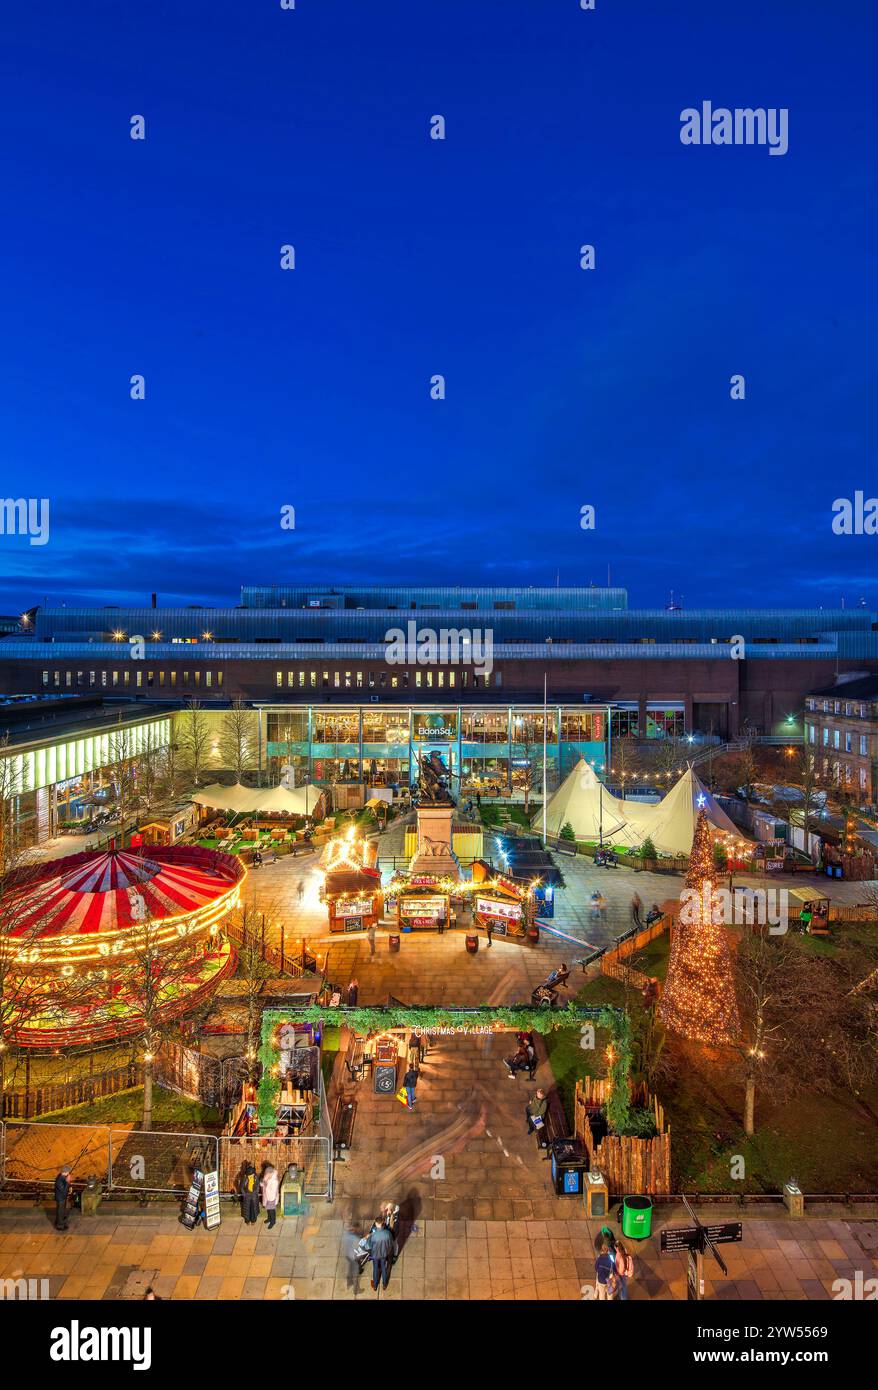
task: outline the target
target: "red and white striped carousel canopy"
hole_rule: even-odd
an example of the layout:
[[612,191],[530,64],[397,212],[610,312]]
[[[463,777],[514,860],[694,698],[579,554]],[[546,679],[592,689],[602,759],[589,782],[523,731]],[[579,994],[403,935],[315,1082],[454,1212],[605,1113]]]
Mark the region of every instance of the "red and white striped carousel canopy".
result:
[[57,872],[7,897],[3,909],[9,934],[34,940],[60,936],[84,935],[122,931],[144,920],[158,921],[197,914],[228,892],[233,885],[228,876],[216,871],[208,856],[203,864],[169,857],[169,850],[163,850],[160,858],[123,851],[114,851],[75,856],[76,862],[66,868],[62,860],[57,866]]

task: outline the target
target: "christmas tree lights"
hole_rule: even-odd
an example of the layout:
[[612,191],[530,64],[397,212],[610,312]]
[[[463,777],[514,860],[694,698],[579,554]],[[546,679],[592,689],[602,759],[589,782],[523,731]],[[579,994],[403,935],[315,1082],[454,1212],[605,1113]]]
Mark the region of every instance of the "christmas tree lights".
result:
[[668,1029],[691,1041],[714,1046],[733,1044],[740,1039],[740,1023],[734,989],[731,955],[722,922],[722,913],[713,909],[715,870],[709,825],[703,810],[698,817],[686,880],[687,911],[681,913],[672,944],[666,986],[659,1007],[660,1018]]

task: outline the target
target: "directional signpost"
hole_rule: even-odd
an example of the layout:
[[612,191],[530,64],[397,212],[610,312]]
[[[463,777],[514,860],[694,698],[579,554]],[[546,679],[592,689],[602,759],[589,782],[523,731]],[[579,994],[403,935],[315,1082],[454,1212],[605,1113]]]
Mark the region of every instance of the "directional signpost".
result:
[[691,1300],[700,1300],[704,1295],[703,1256],[708,1251],[718,1263],[724,1274],[728,1275],[728,1268],[715,1246],[725,1243],[736,1243],[742,1241],[742,1222],[735,1221],[703,1225],[684,1196],[683,1203],[693,1224],[684,1227],[668,1228],[661,1232],[661,1254],[687,1251],[687,1297]]

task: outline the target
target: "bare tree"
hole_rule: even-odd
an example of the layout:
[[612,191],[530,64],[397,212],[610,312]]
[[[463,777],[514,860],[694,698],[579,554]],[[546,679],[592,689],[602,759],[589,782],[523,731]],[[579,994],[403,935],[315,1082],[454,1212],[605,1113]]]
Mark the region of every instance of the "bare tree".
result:
[[233,925],[236,930],[236,948],[238,955],[238,976],[244,982],[247,1018],[246,1031],[246,1054],[248,1080],[256,1082],[258,1071],[258,1053],[261,1031],[261,993],[265,980],[270,977],[271,971],[263,956],[262,921],[264,914],[256,912],[252,905],[244,905],[233,918]]
[[255,716],[242,699],[236,698],[227,714],[223,718],[220,736],[220,747],[224,760],[235,772],[236,782],[241,783],[244,772],[251,766],[256,737]]
[[178,924],[178,940],[168,944],[162,922],[145,916],[132,930],[132,947],[127,966],[118,968],[117,977],[125,998],[138,1021],[137,1037],[142,1047],[143,1085],[142,1129],[149,1131],[152,1124],[154,1069],[156,1057],[162,1044],[177,1034],[176,1018],[168,1015],[192,967],[197,948],[187,939],[185,922]]
[[181,746],[187,759],[189,769],[194,787],[198,786],[208,758],[211,739],[209,721],[199,700],[194,698],[187,701],[181,716],[182,721]]
[[124,848],[126,832],[134,817],[136,807],[141,799],[137,781],[137,764],[133,754],[133,743],[131,730],[122,725],[121,720],[119,725],[109,737],[109,759],[108,764],[115,797],[115,807],[119,822],[119,848]]

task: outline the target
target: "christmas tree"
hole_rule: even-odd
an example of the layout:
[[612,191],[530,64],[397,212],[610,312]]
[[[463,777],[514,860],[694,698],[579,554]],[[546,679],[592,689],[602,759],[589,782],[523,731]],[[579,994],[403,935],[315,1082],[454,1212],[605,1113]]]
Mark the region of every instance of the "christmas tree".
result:
[[708,822],[703,811],[698,816],[685,884],[687,890],[672,944],[665,991],[659,1005],[659,1014],[667,1029],[691,1041],[714,1046],[736,1043],[740,1038],[740,1024],[734,988],[731,955],[720,913],[714,905],[715,868]]

